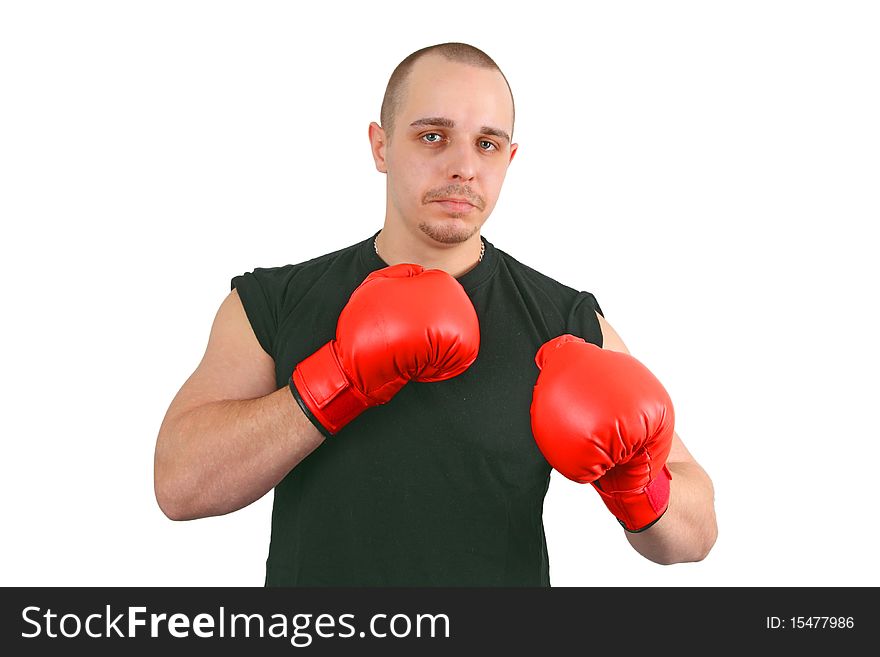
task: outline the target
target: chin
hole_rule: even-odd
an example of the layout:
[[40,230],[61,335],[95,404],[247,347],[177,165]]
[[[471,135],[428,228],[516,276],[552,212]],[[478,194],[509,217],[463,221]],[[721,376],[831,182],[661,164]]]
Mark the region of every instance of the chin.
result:
[[421,221],[418,226],[420,231],[435,241],[444,244],[456,244],[465,242],[478,232],[481,224],[475,225],[460,218],[452,217],[445,220]]

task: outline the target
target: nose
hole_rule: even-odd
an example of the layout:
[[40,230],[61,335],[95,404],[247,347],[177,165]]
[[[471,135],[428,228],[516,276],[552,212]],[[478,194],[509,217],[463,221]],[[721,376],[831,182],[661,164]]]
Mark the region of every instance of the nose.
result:
[[445,151],[448,158],[446,165],[447,167],[447,176],[450,180],[454,180],[463,182],[473,180],[477,171],[477,155],[474,151],[473,146],[460,140]]

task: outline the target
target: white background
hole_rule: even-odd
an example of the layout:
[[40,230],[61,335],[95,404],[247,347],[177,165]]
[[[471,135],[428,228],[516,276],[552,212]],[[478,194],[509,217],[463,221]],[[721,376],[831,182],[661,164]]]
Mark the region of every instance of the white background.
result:
[[704,562],[661,567],[635,553],[593,490],[554,476],[544,509],[553,585],[878,586],[875,531],[878,524],[878,387],[876,225],[880,219],[880,22],[875,2],[828,2],[420,3],[154,2],[5,2],[0,10],[0,202],[3,231],[1,583],[5,585],[263,585],[272,495],[228,516],[178,523],[165,519],[152,496],[152,458],[157,430],[173,395],[200,360],[214,315],[234,275],[259,267],[299,262],[359,241],[382,226],[385,178],[373,168],[366,135],[394,66],[412,50],[443,41],[466,41],[488,52],[504,70],[516,95],[518,152],[484,234],[493,244],[567,285],[593,292],[627,345],[667,386],[676,404],[679,435],[715,481],[720,537]]

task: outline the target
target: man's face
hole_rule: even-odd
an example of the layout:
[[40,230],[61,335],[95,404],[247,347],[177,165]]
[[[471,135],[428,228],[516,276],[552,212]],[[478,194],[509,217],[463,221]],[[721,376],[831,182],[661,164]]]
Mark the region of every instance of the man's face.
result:
[[376,158],[377,168],[387,173],[387,218],[419,231],[435,242],[453,244],[465,241],[476,233],[494,209],[509,165],[518,146],[509,142],[513,127],[512,99],[506,83],[500,72],[449,61],[438,55],[426,55],[416,62],[405,85],[402,102],[395,115],[393,134],[387,135],[384,150]]

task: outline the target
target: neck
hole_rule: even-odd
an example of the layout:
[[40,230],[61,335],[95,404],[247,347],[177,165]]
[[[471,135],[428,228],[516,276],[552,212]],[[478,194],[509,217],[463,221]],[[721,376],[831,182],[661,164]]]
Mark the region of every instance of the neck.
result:
[[380,258],[389,265],[404,263],[418,264],[427,269],[438,269],[444,271],[457,278],[471,270],[479,263],[482,244],[479,231],[463,242],[451,244],[440,243],[421,233],[418,237],[409,236],[402,232],[396,231],[386,224],[380,232],[376,240],[376,245]]

